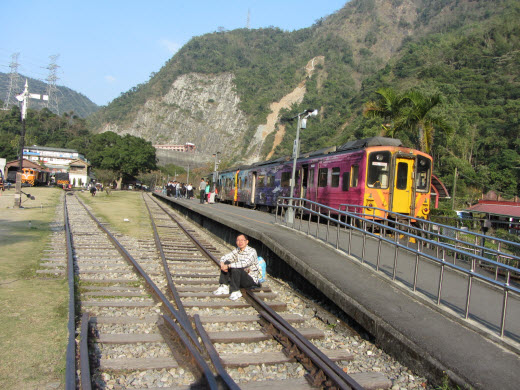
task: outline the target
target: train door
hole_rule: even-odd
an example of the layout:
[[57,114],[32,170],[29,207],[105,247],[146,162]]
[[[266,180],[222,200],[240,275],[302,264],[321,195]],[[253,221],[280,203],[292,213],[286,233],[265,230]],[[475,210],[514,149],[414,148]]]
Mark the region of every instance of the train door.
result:
[[300,178],[301,176],[300,187],[300,196],[301,198],[305,198],[307,197],[308,179],[308,165],[306,164],[301,166],[301,173]]
[[251,196],[250,200],[251,204],[254,204],[255,202],[256,184],[257,180],[257,173],[255,172],[251,172]]
[[395,161],[395,179],[393,184],[392,211],[404,214],[413,215],[414,211],[414,196],[413,192],[414,172],[414,159],[399,157],[401,156],[396,156]]

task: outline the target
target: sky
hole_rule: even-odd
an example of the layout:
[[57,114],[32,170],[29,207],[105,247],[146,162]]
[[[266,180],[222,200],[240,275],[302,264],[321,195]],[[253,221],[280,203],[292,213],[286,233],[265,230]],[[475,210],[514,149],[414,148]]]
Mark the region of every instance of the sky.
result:
[[342,8],[348,0],[326,0],[317,2],[308,0],[146,0],[81,0],[2,0],[0,7],[0,72],[9,73],[13,54],[18,53],[18,73],[27,76],[44,81],[49,77],[50,57],[57,55],[56,64],[57,85],[62,85],[81,93],[98,105],[105,105],[138,84],[148,82],[151,72],[156,72],[185,44],[193,37],[217,31],[221,26],[227,30],[246,27],[249,12],[250,28],[254,29],[272,26],[291,31],[311,26],[316,20],[329,15]]

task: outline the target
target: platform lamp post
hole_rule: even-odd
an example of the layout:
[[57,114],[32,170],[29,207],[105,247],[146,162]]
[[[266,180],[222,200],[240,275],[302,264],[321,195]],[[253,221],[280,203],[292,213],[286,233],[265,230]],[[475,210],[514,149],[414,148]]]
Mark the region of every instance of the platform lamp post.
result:
[[19,149],[19,164],[18,171],[16,175],[15,193],[14,200],[14,208],[22,208],[21,195],[22,193],[21,186],[23,167],[23,155],[24,143],[26,124],[26,116],[28,105],[28,98],[38,99],[49,100],[47,95],[29,93],[28,88],[28,82],[26,78],[24,90],[21,94],[16,96],[16,99],[20,102],[21,106],[21,118],[22,122],[20,142]]
[[214,163],[213,182],[213,191],[215,191],[217,178],[217,172],[219,167],[220,161],[218,158],[221,153],[222,152],[217,152],[211,155],[215,158]]
[[287,210],[286,218],[286,222],[292,224],[294,221],[294,215],[293,200],[295,184],[296,163],[299,156],[299,137],[300,129],[306,129],[306,121],[308,117],[318,115],[318,109],[308,109],[292,118],[288,119],[291,120],[297,119],[297,129],[296,138],[294,142],[293,149],[293,161],[292,174],[290,184],[290,195],[289,206]]

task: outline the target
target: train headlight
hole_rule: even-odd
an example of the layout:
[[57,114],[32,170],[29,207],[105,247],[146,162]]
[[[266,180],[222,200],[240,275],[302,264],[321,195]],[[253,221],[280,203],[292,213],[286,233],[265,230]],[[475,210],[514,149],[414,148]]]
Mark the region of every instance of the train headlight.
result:
[[429,213],[429,209],[428,208],[424,208],[423,211],[424,214],[428,214]]

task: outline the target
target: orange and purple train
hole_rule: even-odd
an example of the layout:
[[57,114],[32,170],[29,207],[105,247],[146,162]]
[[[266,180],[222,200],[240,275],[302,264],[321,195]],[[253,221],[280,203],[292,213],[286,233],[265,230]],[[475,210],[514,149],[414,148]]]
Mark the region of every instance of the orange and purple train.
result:
[[[403,147],[400,140],[382,137],[374,137],[349,142],[341,146],[304,154],[297,160],[294,197],[308,199],[339,210],[342,204],[358,205],[383,209],[417,218],[426,219],[430,211],[430,189],[432,170],[432,159],[429,155],[414,149]],[[235,168],[219,172],[217,179],[218,192],[221,201],[267,210],[273,210],[279,197],[289,196],[293,160],[288,158],[278,159]],[[383,212],[375,211],[375,217],[384,217]]]

